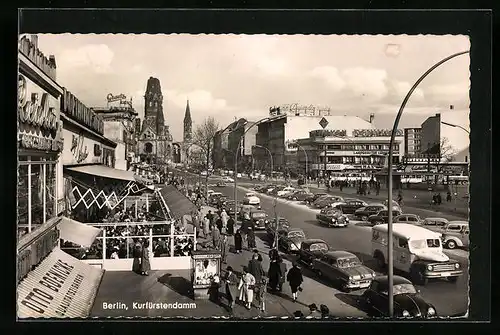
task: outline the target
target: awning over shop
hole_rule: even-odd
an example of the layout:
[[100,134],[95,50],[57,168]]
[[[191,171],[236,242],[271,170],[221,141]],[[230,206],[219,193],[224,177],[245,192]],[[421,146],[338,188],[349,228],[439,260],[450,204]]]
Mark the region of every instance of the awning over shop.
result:
[[174,218],[177,219],[182,218],[183,215],[191,213],[193,209],[196,209],[196,206],[183,194],[175,187],[171,185],[168,185],[160,189],[160,193]]
[[63,216],[59,226],[60,234],[60,238],[66,241],[69,241],[76,244],[81,246],[88,247],[92,245],[96,238],[100,233],[101,229],[90,226],[68,218]]
[[100,269],[84,263],[60,250],[56,247],[46,258],[19,283],[17,290],[17,314],[19,318],[84,318],[89,316],[104,271]]
[[87,165],[83,166],[78,166],[68,167],[67,169],[71,171],[88,174],[101,177],[129,181],[135,181],[134,174],[132,171],[128,171],[115,169],[104,165]]

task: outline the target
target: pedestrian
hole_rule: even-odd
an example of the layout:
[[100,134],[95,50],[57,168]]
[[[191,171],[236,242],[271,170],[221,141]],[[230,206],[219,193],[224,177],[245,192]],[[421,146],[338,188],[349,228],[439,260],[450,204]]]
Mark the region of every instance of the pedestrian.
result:
[[220,243],[221,259],[222,263],[226,263],[227,259],[227,255],[229,248],[229,242],[228,237],[226,234],[222,234],[221,242]]
[[261,312],[265,312],[266,305],[267,289],[267,285],[268,283],[266,278],[264,277],[257,287],[259,300],[259,304],[260,310]]
[[303,280],[302,274],[301,271],[296,262],[294,262],[292,267],[289,271],[287,275],[287,281],[288,281],[291,288],[293,300],[294,302],[297,301],[298,293],[298,292],[302,290],[300,286],[302,284]]
[[222,223],[223,228],[227,228],[227,225],[229,217],[225,209],[222,209],[221,213],[221,217]]
[[437,204],[440,205],[441,205],[442,201],[442,197],[440,193],[438,193],[437,196]]
[[215,224],[221,233],[223,230],[223,223],[221,217],[218,217],[215,223]]
[[132,246],[134,260],[133,261],[133,266],[132,270],[137,273],[141,273],[141,264],[142,250],[142,246],[139,240],[134,238],[132,241],[136,243]]
[[227,221],[227,234],[231,236],[234,235],[234,219],[231,217],[229,217]]
[[282,275],[280,266],[277,258],[273,258],[275,259],[270,260],[269,271],[268,269],[269,282],[269,286],[272,291],[276,291],[278,290],[278,286]]
[[450,190],[448,190],[447,193],[446,200],[447,202],[451,202],[452,198]]
[[149,246],[150,244],[148,239],[146,239],[142,248],[141,263],[141,274],[146,276],[150,275],[147,273],[151,270],[150,261],[150,253]]
[[237,253],[241,253],[242,249],[242,237],[239,229],[235,232],[234,238],[235,252]]
[[248,269],[248,272],[252,274],[257,282],[261,282],[262,278],[266,275],[263,269],[262,262],[259,258],[260,255],[257,253],[253,253],[252,259],[249,261],[247,269]]
[[206,216],[208,218],[209,222],[209,224],[210,228],[211,228],[213,224],[214,216],[211,211],[212,210],[209,210]]
[[232,310],[234,306],[234,300],[238,297],[238,293],[237,289],[238,279],[236,275],[235,275],[232,267],[228,266],[222,280],[225,290],[225,295],[228,302],[228,306],[232,312]]
[[249,249],[254,248],[256,248],[256,245],[255,234],[252,226],[250,226],[249,228],[248,226],[247,239],[247,245]]
[[220,305],[221,301],[220,300],[220,291],[219,293],[220,287],[220,280],[219,276],[216,274],[210,278],[209,296],[209,300],[217,304],[218,305]]
[[204,237],[207,239],[210,231],[210,222],[209,218],[205,216],[203,220],[203,227]]
[[212,240],[214,248],[214,249],[219,250],[220,250],[220,246],[221,236],[220,232],[217,226],[215,226],[212,232]]
[[268,255],[270,260],[272,260],[276,259],[279,255],[278,250],[274,248],[270,249],[270,250]]
[[322,304],[320,306],[320,310],[322,318],[328,318],[330,313],[329,309],[326,305]]
[[200,228],[199,216],[197,210],[193,210],[191,215],[193,227],[195,228],[196,233],[196,237],[199,238],[201,233]]
[[239,295],[240,300],[245,302],[246,308],[250,310],[253,300],[253,296],[256,283],[256,278],[250,273],[246,267],[244,267],[241,279],[238,288],[240,291],[240,297]]
[[310,311],[310,314],[305,318],[311,319],[313,318],[318,319],[322,317],[322,316],[315,303],[313,303],[308,306]]
[[277,260],[280,267],[280,271],[281,275],[278,285],[278,292],[281,292],[282,290],[283,284],[285,283],[287,268],[286,264],[283,262],[283,258],[279,256],[278,256]]

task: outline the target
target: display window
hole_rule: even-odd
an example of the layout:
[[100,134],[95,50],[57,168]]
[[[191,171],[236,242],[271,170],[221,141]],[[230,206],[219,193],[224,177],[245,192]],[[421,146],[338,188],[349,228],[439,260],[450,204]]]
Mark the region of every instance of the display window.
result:
[[56,216],[56,172],[57,168],[56,157],[24,156],[19,156],[18,180],[17,185],[18,238],[37,229],[46,222]]

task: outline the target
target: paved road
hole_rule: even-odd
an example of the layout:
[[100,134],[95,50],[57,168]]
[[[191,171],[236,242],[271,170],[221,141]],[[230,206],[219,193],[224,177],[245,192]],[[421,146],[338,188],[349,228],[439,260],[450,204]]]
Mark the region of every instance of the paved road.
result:
[[[333,249],[346,250],[354,253],[368,266],[376,268],[371,255],[371,228],[361,222],[351,221],[351,225],[347,228],[342,229],[328,228],[316,223],[315,216],[318,211],[296,202],[280,200],[276,208],[278,215],[287,218],[293,227],[302,228],[307,237],[324,239]],[[466,269],[464,275],[455,284],[444,281],[430,282],[427,286],[419,288],[423,297],[429,302],[434,304],[439,314],[447,316],[465,314],[468,308],[468,262],[467,253],[460,251],[454,251],[448,255],[461,263],[462,268]],[[358,307],[356,301],[356,295],[363,293],[359,291],[349,294],[341,293],[334,289],[335,297],[342,302]],[[266,195],[260,195],[262,208],[270,215],[274,215],[273,198]],[[426,210],[415,208],[404,208],[409,212],[425,217],[432,216]],[[231,199],[234,195],[234,187],[216,188]],[[238,191],[238,199],[242,199],[247,191],[240,187]],[[449,215],[444,215],[449,219],[459,219]],[[313,274],[306,274],[318,280]]]

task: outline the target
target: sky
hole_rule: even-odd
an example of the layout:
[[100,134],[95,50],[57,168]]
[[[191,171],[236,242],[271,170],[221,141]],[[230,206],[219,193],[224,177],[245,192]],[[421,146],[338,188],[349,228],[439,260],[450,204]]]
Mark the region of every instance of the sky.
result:
[[[442,59],[454,53],[469,50],[470,44],[467,36],[431,35],[207,35],[173,34],[169,35],[121,34],[39,34],[39,49],[46,55],[55,55],[57,64],[57,81],[72,92],[87,106],[106,106],[107,93],[122,94],[133,98],[133,106],[142,118],[144,114],[144,95],[148,78],[152,76],[160,80],[164,98],[163,102],[165,119],[175,140],[182,141],[182,123],[188,98],[195,127],[208,116],[215,117],[222,128],[240,116],[254,121],[268,115],[270,106],[294,103],[330,107],[333,115],[353,115],[368,119],[370,113],[375,113],[375,125],[379,128],[391,128],[400,105],[411,86],[427,69]],[[418,127],[429,116],[440,113],[443,121],[454,123],[469,129],[469,114],[470,60],[468,54],[453,59],[434,70],[417,88],[409,100],[400,123],[400,127]],[[457,150],[468,147],[468,134],[458,128],[442,127],[442,136],[446,136]]]

